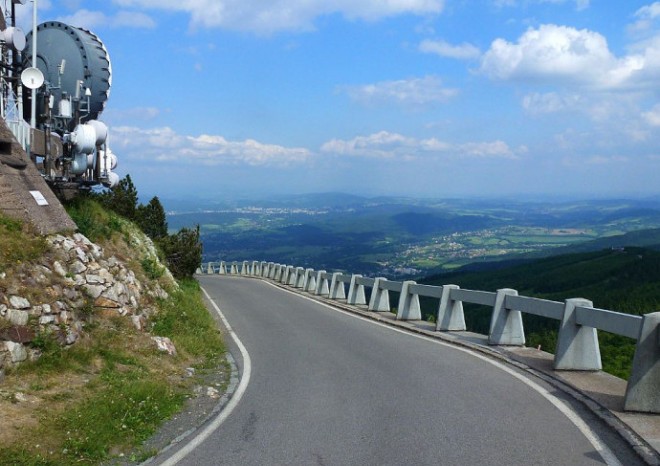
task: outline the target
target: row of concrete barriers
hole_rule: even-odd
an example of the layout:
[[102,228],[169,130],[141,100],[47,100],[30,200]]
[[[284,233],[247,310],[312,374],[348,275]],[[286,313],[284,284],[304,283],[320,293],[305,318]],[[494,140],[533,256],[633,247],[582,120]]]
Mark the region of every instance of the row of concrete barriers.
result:
[[[628,382],[623,409],[630,411],[660,413],[660,312],[638,316],[595,308],[590,300],[579,298],[567,299],[564,303],[518,295],[514,289],[501,289],[496,292],[479,291],[462,289],[455,285],[432,286],[418,284],[414,281],[392,281],[385,278],[368,278],[357,274],[331,273],[269,262],[211,262],[203,265],[197,273],[239,275],[265,278],[334,300],[345,300],[349,305],[366,306],[370,312],[391,312],[389,292],[399,293],[397,320],[418,320],[422,318],[419,298],[423,296],[439,300],[436,322],[436,331],[466,331],[463,303],[470,303],[493,307],[488,342],[492,345],[525,345],[522,313],[537,315],[560,321],[554,361],[554,370],[579,370],[594,371],[602,369],[597,329],[632,338],[637,341],[632,373]],[[371,288],[370,299],[367,303],[365,288]]]

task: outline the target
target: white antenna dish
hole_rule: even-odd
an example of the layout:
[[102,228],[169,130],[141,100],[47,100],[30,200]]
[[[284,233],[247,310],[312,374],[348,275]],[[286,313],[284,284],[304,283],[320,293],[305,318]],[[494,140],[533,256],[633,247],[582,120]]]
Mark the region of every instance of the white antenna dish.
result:
[[1,32],[1,36],[2,40],[10,47],[19,52],[25,49],[26,43],[26,36],[20,28],[14,27],[10,27]]
[[21,74],[21,81],[26,88],[31,89],[37,89],[41,87],[44,83],[45,79],[43,74],[38,68],[32,67],[27,67]]

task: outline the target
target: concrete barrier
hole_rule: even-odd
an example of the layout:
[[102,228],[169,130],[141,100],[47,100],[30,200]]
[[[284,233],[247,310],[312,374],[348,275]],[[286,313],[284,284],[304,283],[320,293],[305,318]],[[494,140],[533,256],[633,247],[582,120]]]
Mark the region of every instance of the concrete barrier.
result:
[[[628,383],[624,403],[624,410],[654,413],[660,413],[660,311],[640,316],[593,308],[592,302],[581,298],[566,299],[565,303],[522,296],[514,289],[501,289],[495,292],[462,289],[455,285],[434,286],[417,284],[413,281],[396,282],[382,277],[368,278],[358,274],[346,275],[339,272],[331,273],[272,263],[252,262],[252,275],[268,278],[313,294],[336,300],[346,299],[349,305],[367,305],[365,288],[371,287],[371,294],[367,310],[377,312],[390,312],[390,292],[400,293],[397,311],[397,320],[421,320],[420,296],[438,300],[436,330],[445,332],[466,330],[463,302],[492,308],[488,340],[491,345],[524,345],[525,341],[522,313],[558,320],[558,338],[553,365],[556,370],[601,370],[602,366],[597,333],[597,329],[636,339],[637,343],[634,357],[632,374]],[[210,262],[200,268],[214,274],[215,264]],[[237,263],[233,261],[229,273],[239,274]],[[248,262],[243,262],[240,274],[248,274]],[[222,273],[225,263],[221,262],[217,273]],[[349,284],[348,297],[345,286]]]
[[344,279],[343,273],[332,273],[332,275],[329,292],[329,298],[337,300],[338,299],[345,299],[346,297]]
[[349,287],[349,291],[347,300],[348,304],[357,305],[366,305],[365,288],[361,281],[362,275],[357,275],[352,275]]
[[390,312],[389,291],[381,286],[382,283],[387,281],[387,279],[382,277],[376,277],[374,283],[370,299],[368,306],[368,311],[383,312]]

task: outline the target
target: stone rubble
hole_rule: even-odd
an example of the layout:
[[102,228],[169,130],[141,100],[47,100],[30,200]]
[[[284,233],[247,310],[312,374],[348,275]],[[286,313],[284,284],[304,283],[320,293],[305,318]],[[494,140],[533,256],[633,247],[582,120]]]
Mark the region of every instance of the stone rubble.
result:
[[[106,257],[102,248],[78,232],[69,237],[59,234],[47,237],[49,252],[40,264],[34,264],[18,272],[17,281],[0,287],[0,373],[4,373],[3,369],[40,357],[40,351],[30,345],[39,334],[52,334],[61,345],[73,345],[80,337],[85,325],[96,312],[106,315],[128,316],[138,331],[146,331],[148,317],[154,312],[149,303],[156,298],[166,299],[168,294],[157,281],[141,282],[130,268],[115,256]],[[131,247],[150,258],[158,261],[154,245],[147,237],[139,238],[135,235],[129,235]],[[177,350],[169,339],[161,337],[153,337],[156,347],[174,356]],[[164,279],[170,286],[176,286],[176,282],[166,268]],[[25,290],[39,290],[39,302],[30,302],[36,299]],[[4,272],[0,277],[3,281],[8,277]]]

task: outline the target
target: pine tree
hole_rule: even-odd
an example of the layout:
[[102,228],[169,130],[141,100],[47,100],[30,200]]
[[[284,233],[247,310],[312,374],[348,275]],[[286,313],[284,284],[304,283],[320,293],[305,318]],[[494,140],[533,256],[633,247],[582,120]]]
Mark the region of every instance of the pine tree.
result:
[[157,196],[154,196],[147,205],[138,205],[136,212],[136,221],[144,233],[154,240],[166,237],[168,233],[168,229],[165,211]]

